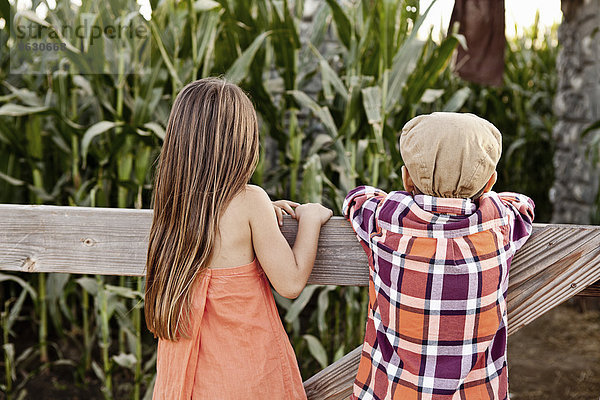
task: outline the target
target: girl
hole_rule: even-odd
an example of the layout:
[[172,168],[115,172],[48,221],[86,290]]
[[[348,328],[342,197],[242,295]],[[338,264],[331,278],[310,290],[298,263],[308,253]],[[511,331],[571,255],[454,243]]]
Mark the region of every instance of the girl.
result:
[[[177,96],[170,115],[155,182],[153,222],[149,239],[145,301],[145,316],[149,330],[159,338],[154,399],[306,399],[295,355],[279,318],[269,283],[282,295],[289,298],[297,297],[305,285],[314,264],[320,228],[333,213],[319,204],[300,205],[285,201],[273,203],[261,188],[247,184],[256,166],[259,152],[259,138],[256,114],[251,102],[238,86],[211,77],[188,84]],[[291,249],[278,228],[283,210],[299,221],[295,245]]]

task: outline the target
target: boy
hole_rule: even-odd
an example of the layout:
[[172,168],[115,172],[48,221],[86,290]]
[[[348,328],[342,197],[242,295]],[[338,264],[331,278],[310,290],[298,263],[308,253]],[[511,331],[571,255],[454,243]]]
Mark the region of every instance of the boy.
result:
[[534,203],[524,195],[509,193],[495,194],[491,189],[496,180],[496,165],[501,155],[501,134],[491,123],[472,114],[435,113],[416,117],[404,126],[399,141],[403,160],[402,175],[405,191],[386,192],[370,187],[357,187],[346,196],[343,210],[369,257],[370,272],[368,320],[359,369],[354,385],[352,399],[433,399],[437,400],[464,399],[509,399],[506,354],[507,324],[506,296],[509,266],[513,256],[531,234]]

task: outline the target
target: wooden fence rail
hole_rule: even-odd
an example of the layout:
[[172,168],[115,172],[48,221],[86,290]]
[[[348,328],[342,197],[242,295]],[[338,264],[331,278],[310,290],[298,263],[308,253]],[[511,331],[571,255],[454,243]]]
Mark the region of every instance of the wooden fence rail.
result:
[[[67,273],[144,276],[148,234],[152,217],[152,210],[112,209],[98,208],[19,205],[0,205],[0,270],[28,272],[63,272]],[[523,326],[574,295],[600,296],[600,285],[593,283],[600,280],[600,226],[535,224],[533,235],[515,257],[511,267],[508,298],[509,335]],[[368,270],[367,259],[348,222],[340,217],[333,217],[322,229],[315,266],[308,284],[355,285],[364,286],[368,284]],[[306,381],[305,386],[309,399],[340,399],[349,396],[360,353],[359,348]],[[290,243],[295,239],[296,222],[286,217],[282,231]]]

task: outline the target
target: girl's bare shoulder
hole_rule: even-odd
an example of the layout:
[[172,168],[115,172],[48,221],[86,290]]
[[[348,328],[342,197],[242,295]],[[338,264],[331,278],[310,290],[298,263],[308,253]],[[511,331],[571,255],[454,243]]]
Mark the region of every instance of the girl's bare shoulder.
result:
[[266,205],[271,206],[271,201],[268,195],[264,189],[259,186],[255,185],[247,184],[242,194],[243,200],[246,205],[251,206],[264,206]]
[[250,217],[251,219],[272,214],[274,214],[272,203],[268,195],[264,189],[259,186],[248,184],[239,196],[239,206],[243,207]]

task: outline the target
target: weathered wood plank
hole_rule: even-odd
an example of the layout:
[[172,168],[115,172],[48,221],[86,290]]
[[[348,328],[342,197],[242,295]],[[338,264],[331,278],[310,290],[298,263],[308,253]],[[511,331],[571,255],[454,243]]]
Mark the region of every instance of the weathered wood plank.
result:
[[525,246],[515,256],[510,274],[508,295],[509,333],[513,333],[530,322],[600,279],[600,227],[589,227],[562,225],[546,225],[538,227]]
[[[60,272],[139,276],[144,274],[148,233],[151,222],[151,210],[15,205],[0,205],[0,269],[5,270],[33,272]],[[597,264],[596,256],[600,249],[600,226],[548,225],[536,224],[533,236],[515,257],[511,271],[511,297],[520,305],[516,311],[529,307],[539,296],[531,298],[530,294],[539,294],[537,288],[550,286],[562,293],[570,294],[579,292],[596,280]],[[357,241],[349,223],[340,217],[334,217],[322,229],[316,263],[309,284],[357,285],[364,286],[368,284],[367,258]],[[287,217],[282,230],[288,241],[293,242],[296,230],[296,222]],[[563,279],[563,285],[557,286],[554,282],[559,278]],[[586,294],[593,294],[596,290],[591,290]]]
[[[152,210],[75,207],[14,205],[0,204],[0,270],[32,272],[68,272],[72,273],[140,276],[144,274],[148,235],[151,224]],[[333,281],[340,285],[366,285],[368,281],[367,259],[363,250],[358,244],[348,223],[342,217],[335,217],[323,227],[315,268],[308,283],[321,284]],[[293,242],[297,225],[294,220],[286,218],[283,231],[287,239]],[[334,275],[330,274],[332,264],[336,266]]]
[[589,286],[582,291],[577,294],[578,296],[591,297],[600,297],[600,282],[597,282]]
[[308,399],[322,400],[345,399],[349,397],[352,393],[352,385],[358,369],[358,364],[361,356],[362,346],[359,346],[334,363],[330,365],[304,382],[305,391]]
[[152,210],[110,209],[102,208],[13,205],[0,205],[0,270],[32,272],[61,272],[114,275],[144,275],[148,235],[152,216]]
[[[309,284],[361,286],[367,286],[369,278],[368,259],[348,221],[341,217],[334,217],[322,227],[314,267],[309,280]],[[297,227],[296,221],[287,217],[282,228],[282,232],[290,244],[294,243]]]
[[[111,209],[76,207],[0,205],[0,270],[35,272],[62,272],[111,275],[144,275],[147,241],[152,215],[150,210]],[[592,226],[552,225],[535,224],[532,237],[514,259],[512,263],[508,297],[510,334],[575,294],[600,295],[600,285],[591,285],[600,279],[600,227]],[[308,282],[312,284],[357,285],[368,285],[367,259],[348,222],[340,217],[334,217],[322,229],[315,268]],[[347,398],[356,372],[360,350],[357,349],[306,382],[306,388],[310,398]],[[296,233],[296,222],[287,217],[282,232],[291,243]]]

